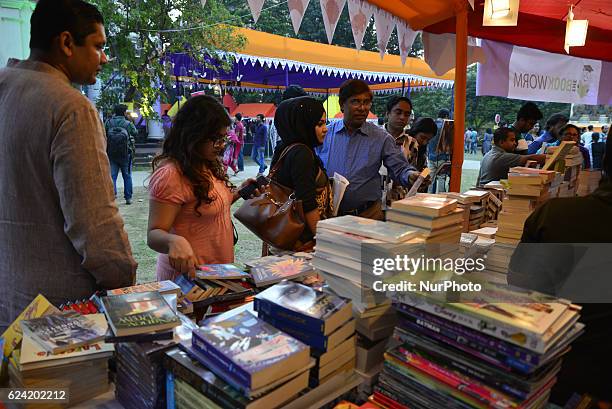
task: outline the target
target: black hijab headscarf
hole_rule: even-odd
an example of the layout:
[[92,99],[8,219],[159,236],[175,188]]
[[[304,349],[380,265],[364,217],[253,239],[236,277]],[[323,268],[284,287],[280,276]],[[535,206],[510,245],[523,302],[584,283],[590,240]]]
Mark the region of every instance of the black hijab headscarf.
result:
[[325,111],[322,103],[311,97],[306,96],[284,100],[277,108],[275,115],[274,122],[277,132],[282,142],[277,144],[272,161],[272,166],[277,162],[284,148],[294,143],[302,143],[313,149],[320,144],[316,137],[315,127],[321,119]]

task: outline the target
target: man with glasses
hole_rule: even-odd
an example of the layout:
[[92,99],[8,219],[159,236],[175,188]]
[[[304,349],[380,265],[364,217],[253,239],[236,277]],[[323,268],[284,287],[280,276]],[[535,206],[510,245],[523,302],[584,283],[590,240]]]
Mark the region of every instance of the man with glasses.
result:
[[353,215],[380,220],[384,218],[381,202],[381,181],[379,170],[382,163],[387,168],[390,177],[398,184],[409,187],[420,174],[411,166],[396,145],[394,139],[388,132],[374,124],[366,122],[372,103],[372,93],[366,82],[359,80],[347,80],[341,86],[339,92],[339,103],[344,116],[343,120],[332,122],[328,128],[328,132],[323,144],[317,150],[330,177],[336,172],[347,178],[350,183],[339,206],[338,215]]

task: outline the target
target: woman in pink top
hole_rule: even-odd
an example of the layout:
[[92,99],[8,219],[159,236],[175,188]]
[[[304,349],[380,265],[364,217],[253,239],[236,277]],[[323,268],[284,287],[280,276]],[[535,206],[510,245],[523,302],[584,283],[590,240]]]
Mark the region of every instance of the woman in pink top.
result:
[[[233,245],[233,229],[229,208],[239,197],[238,190],[230,183],[219,156],[224,151],[230,119],[223,106],[210,96],[196,96],[183,105],[175,117],[173,126],[163,145],[163,152],[153,160],[153,173],[149,184],[150,198],[149,205],[148,246],[159,253],[157,264],[157,280],[173,279],[179,274],[189,273],[193,277],[196,265],[230,263],[234,262]],[[255,181],[249,178],[241,187]]]

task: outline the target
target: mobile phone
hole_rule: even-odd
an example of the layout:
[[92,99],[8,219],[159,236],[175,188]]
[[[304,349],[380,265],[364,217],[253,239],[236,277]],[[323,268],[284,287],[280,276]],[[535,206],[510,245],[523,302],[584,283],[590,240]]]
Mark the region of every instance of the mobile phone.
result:
[[239,196],[246,200],[250,198],[253,194],[255,190],[269,184],[269,182],[268,178],[262,175],[258,177],[255,183],[252,183],[239,190]]

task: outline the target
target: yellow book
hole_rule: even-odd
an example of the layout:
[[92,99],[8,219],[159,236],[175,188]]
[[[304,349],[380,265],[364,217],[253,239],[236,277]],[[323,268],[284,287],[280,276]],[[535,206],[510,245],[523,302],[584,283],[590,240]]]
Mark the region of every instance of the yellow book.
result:
[[4,348],[3,355],[8,358],[13,351],[18,347],[22,339],[22,332],[20,324],[21,320],[27,320],[61,312],[54,306],[40,293],[26,308],[17,318],[5,331],[2,335],[4,342]]

